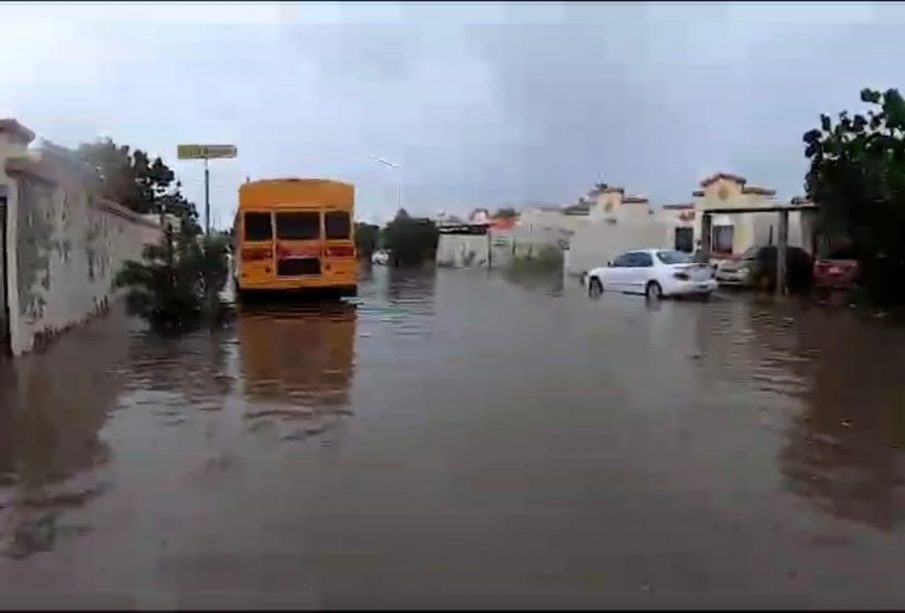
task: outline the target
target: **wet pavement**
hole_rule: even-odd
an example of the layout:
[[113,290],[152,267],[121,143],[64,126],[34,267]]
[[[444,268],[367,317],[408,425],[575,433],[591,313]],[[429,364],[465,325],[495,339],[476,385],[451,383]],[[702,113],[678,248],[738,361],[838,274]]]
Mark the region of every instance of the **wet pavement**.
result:
[[363,281],[359,299],[342,305],[251,307],[223,330],[173,338],[158,338],[118,310],[62,337],[44,353],[0,365],[0,606],[403,608],[480,607],[723,606],[898,607],[905,605],[905,582],[900,581],[905,509],[905,331],[847,309],[737,295],[704,303],[667,301],[648,306],[642,298],[609,294],[591,301],[576,284],[471,271],[405,272],[377,269]]

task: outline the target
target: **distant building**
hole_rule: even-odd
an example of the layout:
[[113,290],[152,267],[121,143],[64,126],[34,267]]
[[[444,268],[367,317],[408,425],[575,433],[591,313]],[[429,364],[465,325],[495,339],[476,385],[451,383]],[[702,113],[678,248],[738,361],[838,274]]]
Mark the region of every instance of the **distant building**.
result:
[[[592,191],[597,200],[589,206],[585,203],[562,208],[558,211],[546,211],[539,217],[546,228],[554,228],[570,236],[567,272],[578,272],[605,262],[618,251],[646,247],[659,247],[692,252],[700,246],[701,220],[707,210],[718,209],[776,207],[775,190],[749,184],[746,178],[731,173],[719,172],[701,181],[690,202],[653,206],[646,197],[627,195],[621,186],[599,185]],[[778,220],[776,214],[756,213],[718,214],[712,217],[712,251],[715,258],[729,257],[742,253],[752,246],[774,244],[777,238]],[[812,250],[814,219],[813,212],[801,211],[790,216],[789,245]],[[810,203],[801,198],[794,198],[788,205],[793,209]]]

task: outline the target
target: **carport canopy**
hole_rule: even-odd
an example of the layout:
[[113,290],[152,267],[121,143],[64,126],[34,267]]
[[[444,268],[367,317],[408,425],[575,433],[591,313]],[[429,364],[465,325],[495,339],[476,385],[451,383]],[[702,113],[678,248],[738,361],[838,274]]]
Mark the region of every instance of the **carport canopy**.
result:
[[818,211],[818,206],[811,204],[803,204],[801,205],[780,205],[768,207],[739,207],[709,208],[701,211],[702,216],[701,239],[701,254],[708,262],[711,256],[712,230],[712,215],[728,215],[752,213],[778,213],[779,221],[777,241],[776,276],[776,294],[787,294],[786,271],[786,256],[788,241],[788,230],[789,212]]

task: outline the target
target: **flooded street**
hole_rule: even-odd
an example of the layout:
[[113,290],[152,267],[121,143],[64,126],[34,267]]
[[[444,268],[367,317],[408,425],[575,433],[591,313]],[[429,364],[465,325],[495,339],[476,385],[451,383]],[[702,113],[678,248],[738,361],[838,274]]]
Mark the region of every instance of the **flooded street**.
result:
[[643,298],[608,294],[594,301],[572,282],[514,280],[477,271],[405,272],[377,269],[363,281],[358,300],[340,305],[258,306],[242,311],[226,329],[175,339],[155,336],[117,310],[65,335],[45,353],[0,364],[0,586],[3,606],[392,608],[401,607],[903,606],[905,595],[900,569],[905,511],[905,332],[844,307],[829,308],[734,295],[706,302],[667,301],[647,306]]

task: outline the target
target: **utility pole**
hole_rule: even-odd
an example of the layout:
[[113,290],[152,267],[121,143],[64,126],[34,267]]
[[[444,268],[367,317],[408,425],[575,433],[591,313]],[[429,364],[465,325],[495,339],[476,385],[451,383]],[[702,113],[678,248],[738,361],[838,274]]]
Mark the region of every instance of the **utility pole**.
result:
[[210,237],[210,211],[209,188],[209,157],[204,157],[204,187],[205,209],[205,235]]
[[178,159],[202,159],[204,162],[204,184],[205,216],[205,234],[210,236],[210,209],[209,160],[221,158],[235,158],[237,154],[237,148],[233,145],[206,145],[189,144],[185,145],[178,145],[177,152]]

